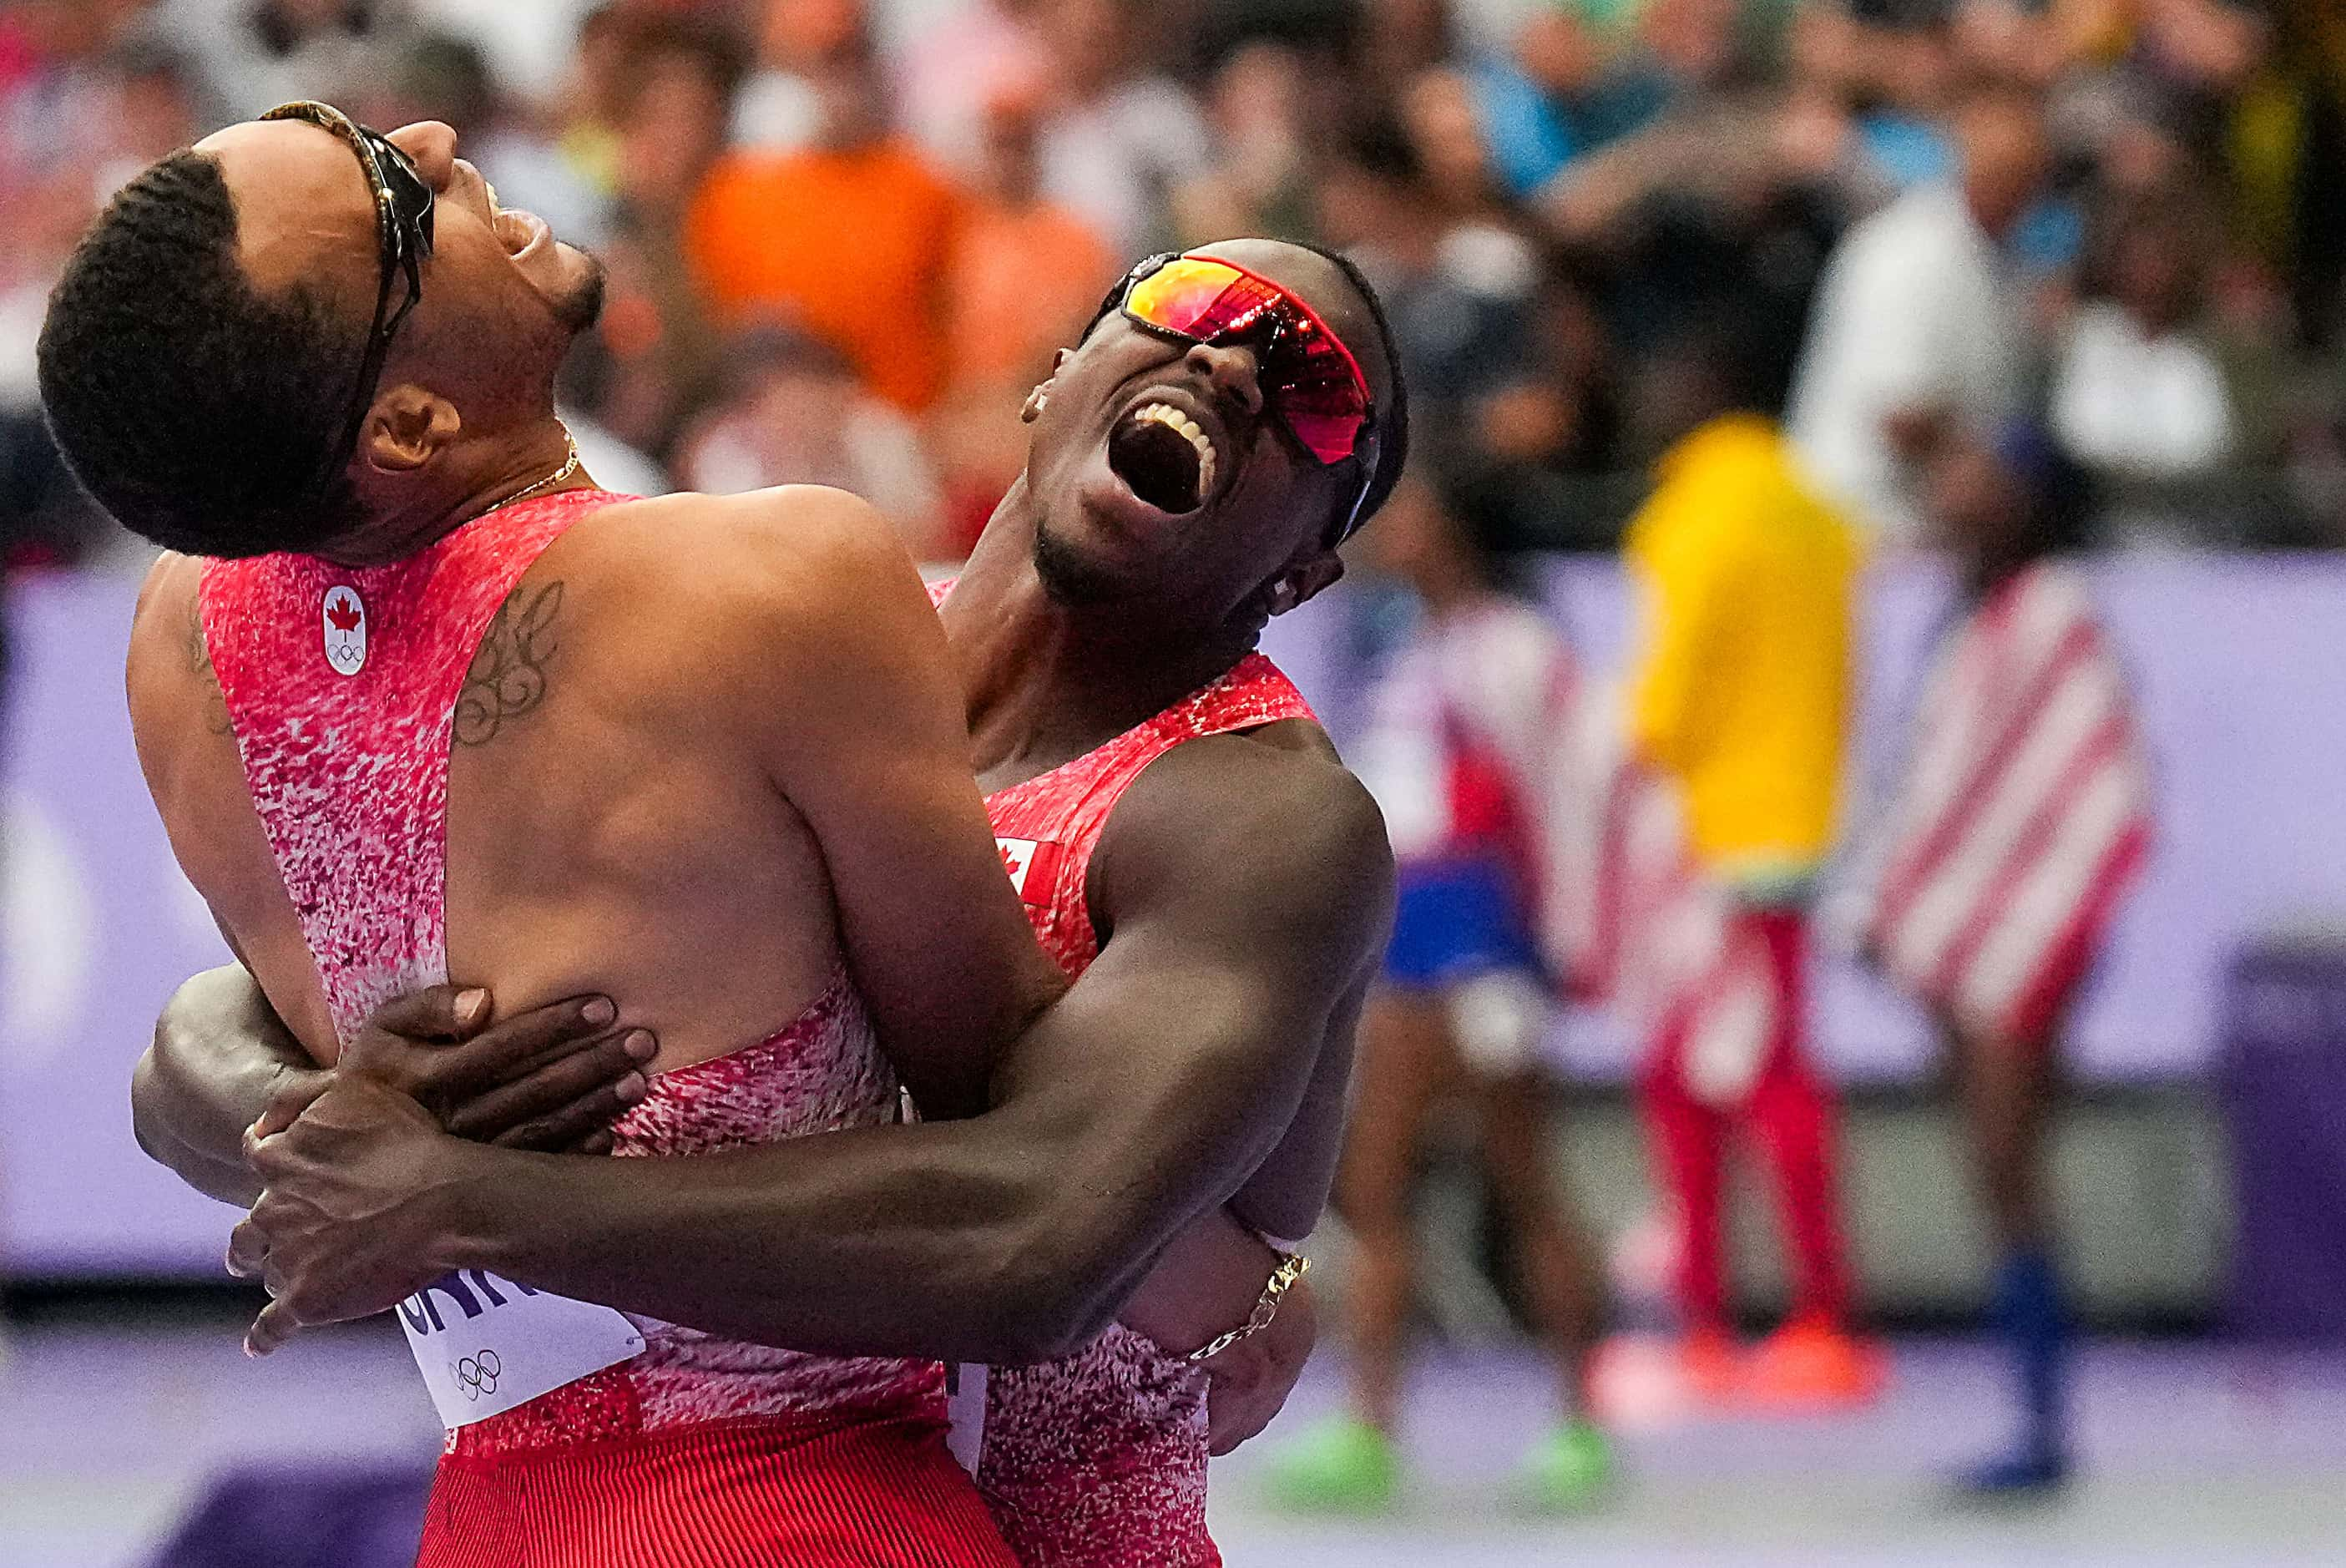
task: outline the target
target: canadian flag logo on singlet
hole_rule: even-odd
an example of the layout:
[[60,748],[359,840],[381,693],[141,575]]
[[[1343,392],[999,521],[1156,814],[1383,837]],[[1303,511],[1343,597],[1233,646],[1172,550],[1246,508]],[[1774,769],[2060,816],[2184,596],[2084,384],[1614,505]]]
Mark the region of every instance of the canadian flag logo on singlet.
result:
[[337,585],[328,589],[322,602],[321,614],[325,657],[331,667],[342,677],[355,676],[363,667],[367,655],[367,629],[365,607],[357,592],[347,585]]
[[1064,846],[1055,842],[996,837],[1005,869],[1023,903],[1038,906],[1049,904],[1064,855]]

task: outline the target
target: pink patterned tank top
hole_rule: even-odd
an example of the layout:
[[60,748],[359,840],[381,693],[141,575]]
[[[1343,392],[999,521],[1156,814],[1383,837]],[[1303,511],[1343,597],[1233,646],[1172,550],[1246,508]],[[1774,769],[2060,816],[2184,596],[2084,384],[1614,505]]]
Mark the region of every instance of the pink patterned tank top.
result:
[[[247,785],[319,973],[338,1035],[347,1041],[383,1001],[446,980],[445,888],[448,760],[464,684],[485,631],[528,567],[576,522],[623,496],[583,489],[508,505],[468,523],[413,556],[358,570],[293,554],[206,564],[199,596],[204,632],[233,725]],[[448,1432],[447,1452],[484,1458],[747,1418],[826,1424],[883,1419],[943,1421],[943,1372],[933,1362],[820,1358],[726,1339],[640,1318],[644,1352],[505,1412]],[[761,1043],[653,1078],[647,1095],[614,1129],[617,1155],[688,1156],[895,1119],[899,1093],[858,995],[842,972],[800,1017]]]
[[[1120,1324],[1070,1358],[1031,1367],[992,1369],[988,1376],[977,1481],[1005,1536],[1025,1568],[1204,1568],[1221,1560],[1207,1529],[1207,1377],[1194,1366]],[[1005,861],[1043,945],[1072,978],[1080,975],[1100,951],[1086,894],[1088,866],[1120,795],[1156,760],[1185,741],[1316,716],[1298,689],[1269,658],[1255,652],[1212,683],[1133,729],[1055,770],[993,793],[985,801]],[[951,584],[931,588],[940,604]]]

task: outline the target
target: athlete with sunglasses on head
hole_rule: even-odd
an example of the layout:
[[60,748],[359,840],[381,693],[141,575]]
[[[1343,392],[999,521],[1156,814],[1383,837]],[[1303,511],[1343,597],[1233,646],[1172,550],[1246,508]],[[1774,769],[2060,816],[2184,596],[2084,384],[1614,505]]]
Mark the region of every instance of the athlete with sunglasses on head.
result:
[[[1268,1242],[1311,1228],[1333,1161],[1353,1021],[1388,911],[1391,864],[1376,813],[1282,677],[1251,650],[1263,623],[1336,578],[1335,544],[1382,504],[1402,463],[1405,416],[1377,308],[1348,269],[1307,250],[1249,240],[1145,265],[1029,404],[1033,458],[941,612],[947,644],[916,623],[917,586],[869,509],[829,492],[631,503],[575,482],[546,400],[575,269],[529,219],[498,212],[437,126],[372,135],[242,126],[133,183],[60,290],[45,349],[53,417],[83,474],[120,514],[168,542],[258,560],[161,565],[134,633],[132,688],[143,758],[184,861],[249,962],[184,989],[139,1075],[141,1136],[190,1181],[241,1200],[239,1147],[267,1186],[232,1248],[276,1293],[252,1343],[398,1303],[453,1432],[427,1527],[426,1563],[995,1562],[939,1474],[934,1366],[783,1354],[1062,1361],[990,1380],[980,1480],[1025,1562],[1203,1562],[1208,1370],[1224,1444],[1265,1420],[1293,1373],[1295,1260]],[[214,328],[159,315],[186,294],[146,245],[175,204],[203,213],[192,248],[265,344],[294,351],[319,324],[338,342],[374,309],[356,452],[323,456],[344,415],[295,401]],[[176,464],[136,427],[203,443],[307,442],[325,491],[288,457],[270,483]],[[1074,988],[997,1052],[1043,994],[997,914],[1022,902]],[[584,992],[617,998],[617,1028],[658,1036],[650,1081],[593,1082],[610,1028]],[[878,1128],[892,1080],[861,1024],[860,993],[915,1100],[953,1120]],[[454,1133],[701,1159],[567,1159],[459,1140]],[[965,820],[972,734],[998,843]],[[418,269],[362,297],[354,261],[366,236],[382,276]],[[437,201],[434,221],[383,168],[400,162]],[[607,1134],[590,1125],[617,1092],[634,1104]],[[1178,1354],[1269,1326],[1201,1363]]]

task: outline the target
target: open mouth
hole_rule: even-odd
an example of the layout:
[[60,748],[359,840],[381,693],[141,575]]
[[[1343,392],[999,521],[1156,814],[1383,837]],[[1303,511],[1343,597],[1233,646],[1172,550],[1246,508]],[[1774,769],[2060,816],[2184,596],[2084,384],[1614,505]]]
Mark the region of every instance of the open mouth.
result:
[[517,258],[532,248],[548,231],[545,221],[535,215],[521,209],[497,209],[491,220],[493,231],[508,255]]
[[1193,420],[1167,403],[1146,403],[1120,421],[1109,435],[1107,456],[1110,468],[1141,501],[1168,514],[1181,515],[1197,510],[1212,491],[1217,462],[1213,443]]

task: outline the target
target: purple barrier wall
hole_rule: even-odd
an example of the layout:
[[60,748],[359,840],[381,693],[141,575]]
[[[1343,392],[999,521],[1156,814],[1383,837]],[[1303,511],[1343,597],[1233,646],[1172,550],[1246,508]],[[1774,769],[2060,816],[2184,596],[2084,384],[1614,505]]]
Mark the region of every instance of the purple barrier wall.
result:
[[[121,652],[135,588],[125,582],[46,578],[21,587],[15,598],[16,686],[5,746],[5,895],[0,904],[0,1089],[12,1111],[0,1133],[0,1246],[18,1273],[199,1272],[215,1268],[230,1217],[146,1163],[130,1138],[125,1086],[160,1003],[179,978],[226,958],[200,902],[179,877],[140,783],[122,711]],[[2077,1066],[2089,1078],[2168,1077],[2205,1073],[2214,1052],[2220,980],[2238,943],[2306,917],[2346,917],[2346,561],[2307,559],[2126,561],[2099,569],[2096,581],[2140,684],[2160,768],[2165,841],[2078,1025]],[[1895,754],[1895,722],[1943,603],[1943,589],[1925,574],[1902,573],[1875,583],[1869,596],[1867,714],[1857,766],[1863,772]],[[1911,1077],[1927,1064],[1927,1041],[1898,1003],[1844,965],[1821,975],[1821,1051],[1838,1072],[1851,1077]],[[1359,601],[1340,591],[1275,625],[1270,645],[1341,733],[1356,709],[1362,677],[1350,629]],[[1594,664],[1617,663],[1627,613],[1617,576],[1601,563],[1571,563],[1551,573],[1549,597]],[[1582,1071],[1616,1074],[1625,1056],[1600,1020],[1574,1020],[1561,1046]]]
[[232,1215],[147,1162],[131,1139],[127,1095],[129,1074],[162,1003],[180,979],[229,958],[203,904],[179,874],[143,785],[131,746],[123,695],[123,652],[137,585],[116,580],[44,577],[18,590],[10,607],[15,670],[5,738],[5,949],[0,951],[0,1091],[11,1111],[0,1126],[0,1239],[12,1271],[45,1273],[217,1271]]

